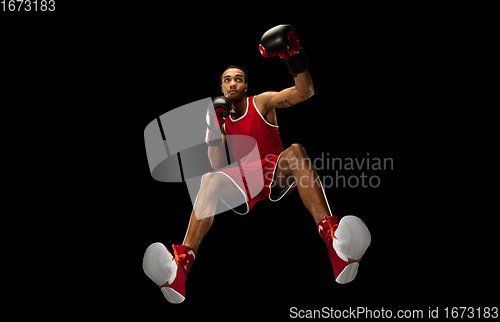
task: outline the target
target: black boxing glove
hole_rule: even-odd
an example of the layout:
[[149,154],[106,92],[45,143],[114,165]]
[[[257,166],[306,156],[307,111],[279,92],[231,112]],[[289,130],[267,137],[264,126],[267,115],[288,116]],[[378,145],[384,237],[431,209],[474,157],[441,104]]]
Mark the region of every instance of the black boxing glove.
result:
[[210,146],[217,146],[222,143],[222,139],[221,128],[224,123],[224,118],[229,116],[232,104],[230,100],[223,96],[219,96],[212,99],[212,104],[208,104],[206,118],[207,124],[207,128],[205,142]]
[[308,70],[309,60],[300,44],[300,40],[294,28],[290,25],[279,25],[272,28],[265,32],[260,41],[259,49],[262,55],[267,58],[278,56],[284,60],[288,67],[290,74],[296,75],[305,71]]

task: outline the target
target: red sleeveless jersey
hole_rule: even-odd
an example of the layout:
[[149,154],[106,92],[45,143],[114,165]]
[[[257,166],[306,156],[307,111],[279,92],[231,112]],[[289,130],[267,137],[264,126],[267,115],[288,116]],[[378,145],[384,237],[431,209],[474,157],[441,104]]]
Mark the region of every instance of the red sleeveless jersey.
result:
[[[254,101],[255,96],[247,97],[247,110],[240,118],[234,119],[230,116],[225,119],[225,132],[226,136],[235,135],[244,135],[252,137],[256,140],[260,156],[260,159],[266,159],[272,156],[278,155],[284,151],[279,132],[279,127],[271,124],[266,121],[257,108]],[[247,151],[245,144],[239,144],[238,140],[228,140],[228,147],[232,154],[236,160],[241,159]]]
[[278,127],[267,122],[256,107],[253,96],[247,99],[247,108],[244,114],[238,119],[226,118],[224,127],[228,149],[233,158],[231,165],[218,171],[226,176],[236,185],[243,195],[244,200],[222,198],[223,202],[240,215],[248,213],[255,203],[266,198],[276,201],[293,190],[295,182],[282,191],[278,191],[276,195],[272,195],[272,185],[276,168],[281,154],[284,150],[281,140]]

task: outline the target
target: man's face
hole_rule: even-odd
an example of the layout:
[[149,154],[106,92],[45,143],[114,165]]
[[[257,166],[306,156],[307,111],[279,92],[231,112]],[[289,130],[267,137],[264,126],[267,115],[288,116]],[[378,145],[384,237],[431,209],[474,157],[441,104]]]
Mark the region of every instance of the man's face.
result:
[[244,98],[247,88],[247,84],[245,84],[244,74],[240,69],[232,68],[225,71],[222,78],[222,82],[221,87],[225,97],[234,102],[240,101]]

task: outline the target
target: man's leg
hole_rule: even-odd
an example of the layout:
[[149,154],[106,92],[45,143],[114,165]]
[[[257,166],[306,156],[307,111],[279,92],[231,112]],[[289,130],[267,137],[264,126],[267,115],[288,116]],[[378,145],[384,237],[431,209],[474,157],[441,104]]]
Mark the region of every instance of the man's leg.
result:
[[276,184],[278,189],[284,189],[295,180],[301,199],[306,207],[312,215],[317,225],[325,216],[331,216],[331,212],[321,183],[314,167],[303,146],[299,144],[294,144],[284,151],[281,156],[277,165],[275,174]]
[[191,248],[197,253],[202,240],[212,225],[215,211],[218,200],[222,198],[233,199],[240,198],[244,201],[244,197],[241,192],[229,178],[220,173],[206,173],[203,177],[199,193],[198,193],[187,231],[184,240],[182,244]]
[[316,172],[304,148],[299,144],[294,144],[282,153],[275,174],[276,183],[279,190],[284,188],[295,180],[302,201],[312,215],[318,227],[318,232],[327,245],[328,252],[333,268],[336,281],[343,284],[351,281],[356,277],[360,260],[371,242],[371,236],[364,222],[356,216],[345,216],[339,223],[336,216],[332,216],[323,188]]
[[185,284],[188,273],[196,257],[196,254],[203,238],[211,227],[217,202],[221,198],[239,198],[244,200],[244,197],[238,188],[225,175],[218,173],[207,173],[203,177],[199,193],[198,194],[184,241],[182,245],[172,245],[174,255],[161,243],[154,243],[149,246],[146,251],[143,260],[143,268],[146,274],[151,280],[156,283],[167,300],[172,303],[180,303],[184,301],[185,297]]

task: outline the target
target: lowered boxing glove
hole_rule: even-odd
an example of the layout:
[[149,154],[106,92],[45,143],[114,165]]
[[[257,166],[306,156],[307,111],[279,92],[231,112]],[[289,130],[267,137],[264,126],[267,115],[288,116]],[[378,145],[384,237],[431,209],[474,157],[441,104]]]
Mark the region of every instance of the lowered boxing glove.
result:
[[222,96],[218,96],[212,100],[212,104],[208,104],[206,118],[207,124],[207,128],[205,142],[210,146],[217,146],[222,143],[222,139],[221,128],[224,123],[224,118],[229,116],[232,104],[226,97]]
[[278,56],[284,60],[288,67],[290,74],[296,75],[305,71],[308,70],[309,60],[300,44],[300,40],[294,28],[290,25],[279,25],[272,28],[265,32],[260,41],[259,49],[262,55],[267,58]]

